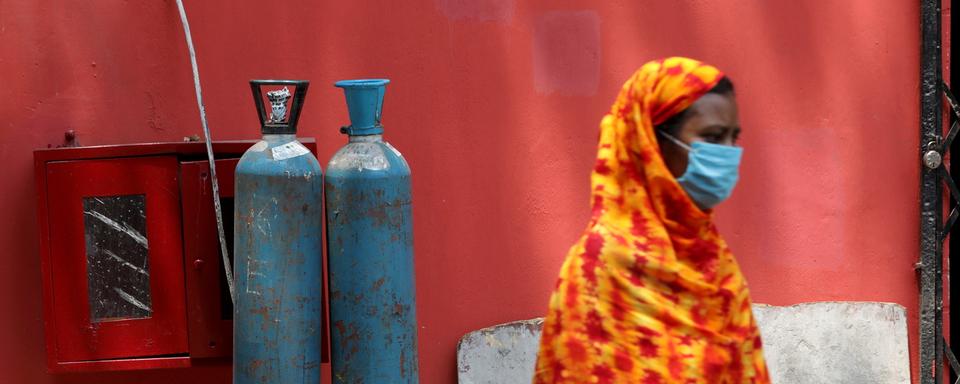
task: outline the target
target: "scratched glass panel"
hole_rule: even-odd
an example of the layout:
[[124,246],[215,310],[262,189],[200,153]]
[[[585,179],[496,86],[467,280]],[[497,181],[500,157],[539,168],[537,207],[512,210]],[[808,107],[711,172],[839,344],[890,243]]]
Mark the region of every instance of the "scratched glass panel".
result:
[[145,199],[144,195],[105,196],[83,198],[83,203],[90,315],[93,322],[143,318],[149,318],[151,314],[151,300]]

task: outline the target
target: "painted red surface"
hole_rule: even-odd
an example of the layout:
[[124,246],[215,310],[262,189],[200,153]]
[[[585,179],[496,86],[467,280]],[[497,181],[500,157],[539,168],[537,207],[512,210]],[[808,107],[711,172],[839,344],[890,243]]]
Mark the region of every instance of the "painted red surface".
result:
[[[598,123],[624,80],[644,61],[667,55],[687,55],[715,64],[730,74],[738,88],[746,151],[743,180],[729,203],[719,209],[719,225],[739,259],[758,302],[782,304],[817,300],[875,300],[901,303],[910,310],[910,337],[916,336],[917,291],[913,266],[918,254],[918,8],[916,2],[859,0],[832,2],[809,0],[784,2],[690,1],[483,0],[220,2],[187,0],[211,125],[216,139],[255,138],[258,128],[246,81],[252,78],[307,78],[313,82],[300,124],[303,135],[316,137],[322,162],[344,142],[337,129],[348,121],[341,92],[330,85],[334,80],[361,77],[390,77],[384,114],[388,140],[405,154],[414,172],[415,226],[422,383],[455,383],[455,345],[461,334],[492,324],[542,315],[564,253],[578,236],[589,215],[588,175],[593,164]],[[0,383],[229,383],[227,366],[152,371],[52,376],[44,372],[39,267],[31,150],[60,142],[64,129],[76,129],[83,145],[169,140],[200,133],[186,50],[174,1],[59,2],[42,0],[2,3],[0,13],[0,161],[5,179],[0,188],[0,307]]]

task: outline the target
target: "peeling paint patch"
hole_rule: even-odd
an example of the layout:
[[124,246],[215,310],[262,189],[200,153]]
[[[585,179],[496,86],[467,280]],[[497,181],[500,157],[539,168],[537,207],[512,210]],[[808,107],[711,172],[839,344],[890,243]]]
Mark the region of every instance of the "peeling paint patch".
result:
[[447,17],[454,20],[462,20],[486,22],[494,22],[509,23],[513,18],[515,6],[514,0],[435,0],[438,9]]
[[599,81],[601,52],[600,31],[600,17],[596,11],[551,11],[539,16],[536,21],[533,45],[533,54],[534,84],[536,91],[542,94],[551,94],[556,93],[569,96],[592,96],[597,93]]
[[[343,147],[331,161],[329,167],[356,169],[359,173],[365,170],[378,171],[383,171],[390,168],[390,163],[386,158],[383,143],[375,142],[370,143],[356,142]],[[394,148],[394,152],[399,153]]]
[[261,152],[267,149],[269,144],[265,141],[261,140],[252,146],[249,150],[250,151],[257,152]]

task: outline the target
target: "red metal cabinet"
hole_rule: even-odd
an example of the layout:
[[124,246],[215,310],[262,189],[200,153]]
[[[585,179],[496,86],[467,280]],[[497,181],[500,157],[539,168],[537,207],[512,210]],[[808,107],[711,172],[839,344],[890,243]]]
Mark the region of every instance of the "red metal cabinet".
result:
[[[208,240],[217,236],[211,184],[209,178],[208,161],[181,162],[181,187],[184,197],[182,212],[185,227],[197,229],[192,231],[184,231],[184,251],[186,267],[186,275],[189,339],[190,350],[193,357],[222,357],[232,355],[232,307],[222,265],[219,244]],[[224,212],[224,228],[227,233],[232,233],[233,221],[234,172],[238,159],[216,160],[220,191],[221,206]],[[227,238],[228,249],[232,250],[232,235]]]
[[[232,307],[223,274],[204,143],[154,143],[112,146],[48,149],[35,151],[45,332],[48,368],[55,372],[166,368],[191,366],[200,358],[229,358],[232,350]],[[254,141],[214,143],[228,243],[232,240],[233,173],[238,159]],[[305,139],[305,145],[315,152],[315,142]]]
[[152,156],[129,159],[63,161],[47,163],[48,191],[56,192],[56,197],[48,196],[47,205],[56,218],[49,222],[51,265],[54,308],[57,359],[63,361],[79,361],[186,354],[185,316],[179,196],[177,192],[177,161],[175,156]]

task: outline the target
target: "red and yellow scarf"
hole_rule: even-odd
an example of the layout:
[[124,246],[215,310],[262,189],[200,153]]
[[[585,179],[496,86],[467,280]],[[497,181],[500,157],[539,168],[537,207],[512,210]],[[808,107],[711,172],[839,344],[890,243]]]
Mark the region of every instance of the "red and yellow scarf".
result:
[[661,156],[653,127],[687,108],[724,76],[718,69],[691,59],[674,57],[645,64],[625,83],[610,112],[602,119],[597,161],[591,177],[593,216],[582,238],[572,247],[565,261],[545,320],[534,384],[581,383],[710,383],[769,383],[758,329],[753,318],[747,285],[734,258],[712,221],[712,213],[700,210],[671,175]]

